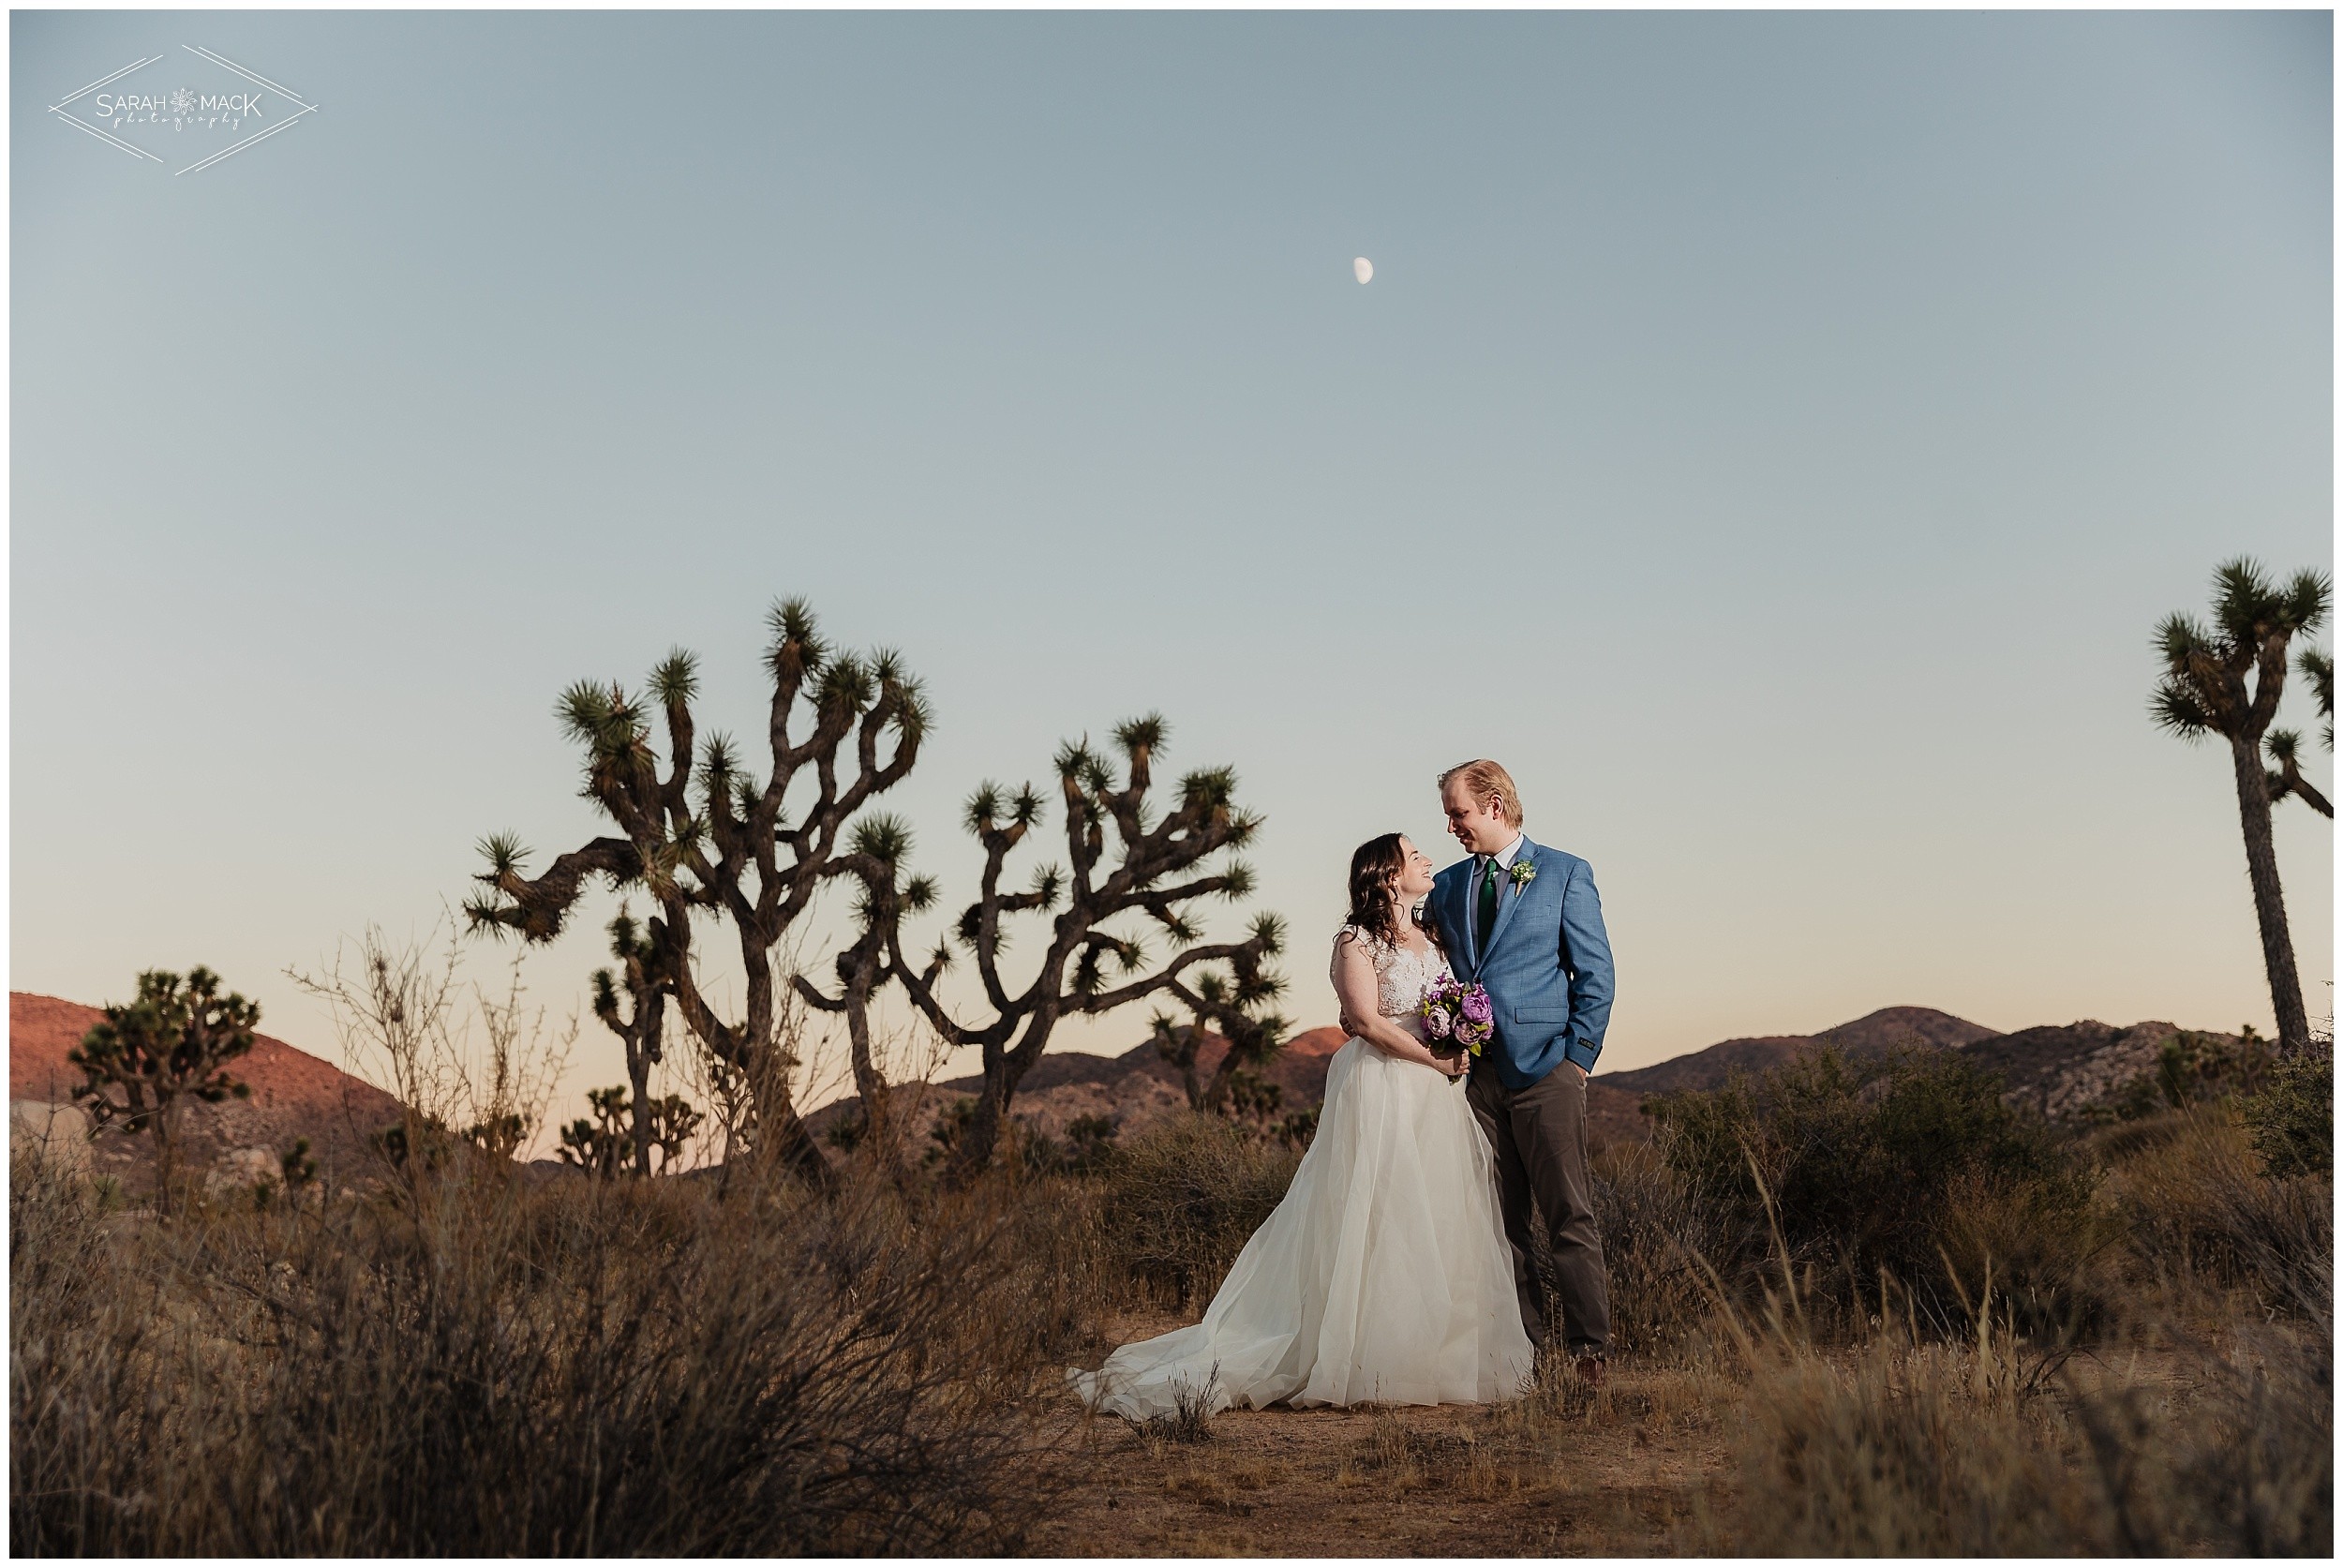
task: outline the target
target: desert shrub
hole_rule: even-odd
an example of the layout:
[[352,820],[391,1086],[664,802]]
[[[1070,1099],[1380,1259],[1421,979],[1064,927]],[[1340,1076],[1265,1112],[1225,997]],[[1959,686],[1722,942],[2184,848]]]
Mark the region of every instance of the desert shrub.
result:
[[1659,1147],[1668,1167],[1723,1217],[1711,1262],[1728,1290],[1746,1297],[1791,1264],[1839,1289],[1816,1297],[1848,1304],[1886,1274],[1908,1287],[1921,1314],[1943,1325],[1962,1322],[1984,1287],[1987,1269],[2030,1329],[2044,1329],[2098,1309],[2085,1275],[2106,1234],[2094,1204],[2095,1174],[2039,1120],[2003,1102],[2000,1078],[1950,1053],[1911,1053],[1858,1064],[1828,1051],[1754,1080],[1738,1080],[1721,1091],[1659,1096],[1647,1106],[1666,1135]]
[[2332,1310],[2333,1198],[2328,1178],[2309,1175],[2277,1178],[2265,1174],[2238,1116],[2221,1106],[2199,1106],[2114,1130],[2099,1141],[2099,1152],[2110,1167],[2109,1189],[2125,1222],[2131,1262],[2140,1276],[2188,1294],[2201,1288],[2246,1290],[2261,1310],[2317,1321]]
[[2333,1411],[2330,1342],[2268,1337],[2219,1357],[2197,1346],[2184,1380],[2152,1386],[2108,1375],[2088,1382],[1993,1339],[1976,1346],[1877,1341],[1858,1356],[1834,1358],[1779,1345],[1752,1382],[1736,1430],[1739,1483],[1734,1506],[1710,1521],[1710,1549],[1752,1556],[2328,1555],[2332,1543]]
[[719,1202],[709,1184],[451,1180],[412,1187],[429,1202],[343,1201],[319,1210],[201,1215],[172,1226],[97,1214],[80,1185],[20,1165],[11,1195],[11,1521],[19,1552],[199,1555],[924,1553],[1009,1550],[1045,1500],[1026,1464],[1055,1335],[997,1202],[978,1193],[925,1211],[878,1187],[818,1200],[780,1183],[741,1180]]
[[931,1166],[949,1160],[957,1150],[964,1134],[975,1123],[977,1106],[973,1098],[961,1097],[940,1113],[929,1132],[931,1146],[923,1151],[923,1164]]
[[2333,1057],[2331,1041],[2284,1057],[2272,1068],[2264,1092],[2243,1100],[2241,1111],[2269,1175],[2281,1178],[2308,1174],[2331,1175],[2333,1167]]
[[1653,1143],[1625,1142],[1606,1147],[1589,1161],[1589,1175],[1604,1252],[1611,1319],[1611,1347],[1615,1355],[1665,1356],[1699,1342],[1716,1303],[1700,1261],[1730,1246],[1726,1207],[1675,1170],[1664,1151],[1674,1133],[1664,1126]]
[[1122,1143],[1119,1155],[1106,1167],[1098,1198],[1099,1223],[1113,1246],[1116,1263],[1124,1272],[1180,1307],[1216,1289],[1246,1241],[1283,1199],[1300,1157],[1291,1146],[1220,1117],[1190,1112]]
[[1029,1174],[1084,1174],[1099,1171],[1112,1162],[1116,1154],[1120,1124],[1116,1118],[1087,1114],[1070,1119],[1062,1139],[1018,1126],[1015,1146],[1019,1166]]
[[1894,1354],[1882,1346],[1849,1367],[1816,1354],[1786,1354],[1754,1380],[1738,1430],[1739,1503],[1722,1522],[1721,1550],[1758,1556],[1965,1556],[2049,1554],[2091,1536],[2090,1488],[2068,1467],[2047,1403],[1977,1395],[1975,1367],[1957,1347],[1939,1344]]

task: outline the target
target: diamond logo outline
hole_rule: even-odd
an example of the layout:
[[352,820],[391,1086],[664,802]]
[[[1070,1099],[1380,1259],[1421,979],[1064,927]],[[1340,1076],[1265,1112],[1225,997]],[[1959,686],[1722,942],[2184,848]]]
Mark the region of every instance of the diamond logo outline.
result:
[[[294,113],[266,128],[174,171],[174,177],[208,169],[297,124],[307,115],[319,112],[321,108],[299,94],[206,48],[182,44],[184,50],[215,66],[278,94],[299,106]],[[68,125],[138,158],[160,165],[168,163],[157,154],[115,135],[67,109],[69,105],[165,58],[157,55],[143,57],[77,90],[47,108],[49,112]]]

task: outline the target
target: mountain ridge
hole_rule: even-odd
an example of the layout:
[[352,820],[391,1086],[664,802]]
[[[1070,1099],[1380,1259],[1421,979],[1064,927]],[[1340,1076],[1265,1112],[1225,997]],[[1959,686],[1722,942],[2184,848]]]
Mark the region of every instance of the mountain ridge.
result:
[[1831,1045],[1851,1056],[1873,1057],[1903,1046],[1962,1048],[1997,1037],[1999,1032],[1934,1008],[1897,1005],[1810,1035],[1736,1038],[1644,1068],[1595,1075],[1605,1085],[1639,1094],[1721,1087],[1734,1071],[1754,1074],[1777,1068],[1799,1056]]
[[[1590,1144],[1645,1140],[1651,1130],[1642,1105],[1652,1096],[1680,1090],[1714,1090],[1738,1075],[1757,1076],[1832,1046],[1857,1059],[1874,1059],[1900,1048],[1957,1051],[2007,1075],[2010,1098],[2051,1116],[2069,1115],[2154,1068],[2164,1041],[2192,1033],[2157,1020],[2120,1027],[2088,1020],[2004,1034],[1933,1008],[1894,1005],[1810,1035],[1739,1037],[1644,1068],[1595,1074],[1589,1083],[1587,1113]],[[1036,1132],[1059,1138],[1077,1116],[1108,1116],[1127,1135],[1144,1131],[1186,1107],[1179,1073],[1144,1042],[1115,1056],[1068,1051],[1045,1054],[1020,1085],[1011,1115]],[[1322,1099],[1327,1060],[1348,1038],[1337,1027],[1320,1027],[1296,1036],[1262,1075],[1279,1087],[1285,1112],[1312,1109]],[[919,1115],[933,1119],[955,1100],[980,1093],[982,1079],[972,1076],[916,1086]],[[818,1137],[853,1115],[851,1098],[821,1108],[808,1117]],[[1200,1053],[1199,1073],[1208,1077],[1226,1043],[1210,1035]]]
[[[2175,1038],[2222,1038],[2156,1020],[2120,1026],[2089,1020],[2001,1033],[1934,1008],[1896,1005],[1810,1035],[1738,1037],[1640,1068],[1597,1073],[1589,1082],[1587,1115],[1591,1144],[1640,1140],[1650,1134],[1642,1104],[1654,1094],[1720,1088],[1737,1074],[1755,1076],[1833,1046],[1857,1058],[1873,1058],[1901,1047],[1954,1050],[2006,1076],[2008,1098],[2052,1118],[2072,1115],[2156,1068],[2163,1044]],[[242,1148],[282,1149],[302,1135],[334,1166],[354,1170],[367,1134],[397,1119],[398,1105],[387,1093],[280,1040],[262,1035],[233,1070],[255,1087],[251,1099],[192,1107],[188,1119],[189,1153],[201,1159]],[[1059,1138],[1078,1117],[1106,1117],[1132,1135],[1169,1119],[1186,1106],[1180,1072],[1147,1040],[1113,1056],[1072,1051],[1044,1053],[1021,1083],[1011,1114],[1034,1132]],[[9,1065],[12,1099],[69,1103],[78,1074],[64,1056],[103,1015],[100,1009],[37,993],[11,992]],[[1308,1111],[1321,1103],[1329,1061],[1349,1037],[1337,1027],[1323,1026],[1296,1034],[1260,1074],[1278,1090],[1281,1113]],[[954,1101],[981,1092],[981,1078],[966,1076],[929,1084],[903,1084],[916,1125],[933,1122]],[[858,1109],[850,1096],[809,1113],[808,1126],[818,1139],[842,1127]],[[1227,1050],[1226,1039],[1208,1031],[1199,1049],[1198,1074],[1207,1080]]]

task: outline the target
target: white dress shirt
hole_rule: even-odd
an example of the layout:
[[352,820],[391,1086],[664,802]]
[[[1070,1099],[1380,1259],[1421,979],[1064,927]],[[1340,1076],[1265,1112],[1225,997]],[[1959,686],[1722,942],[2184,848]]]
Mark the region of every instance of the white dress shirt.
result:
[[[1483,859],[1470,889],[1474,902],[1470,907],[1477,909],[1481,889],[1481,879],[1500,875],[1509,870],[1523,843],[1523,837],[1517,829],[1513,839],[1505,848]],[[1501,881],[1499,886],[1499,903],[1501,907],[1507,889]]]

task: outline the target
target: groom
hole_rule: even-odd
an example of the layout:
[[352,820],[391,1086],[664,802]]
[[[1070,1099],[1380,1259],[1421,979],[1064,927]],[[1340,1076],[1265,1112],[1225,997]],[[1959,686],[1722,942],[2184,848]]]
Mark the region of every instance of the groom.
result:
[[1480,758],[1440,775],[1448,829],[1473,857],[1438,874],[1430,900],[1456,974],[1485,988],[1494,1005],[1496,1034],[1471,1067],[1467,1098],[1491,1142],[1524,1324],[1533,1343],[1544,1343],[1543,1317],[1531,1264],[1532,1198],[1548,1229],[1562,1335],[1582,1376],[1599,1381],[1610,1333],[1604,1262],[1585,1167],[1586,1081],[1602,1045],[1613,997],[1613,964],[1590,866],[1582,859],[1534,844],[1522,833],[1523,812],[1512,777],[1495,761]]

